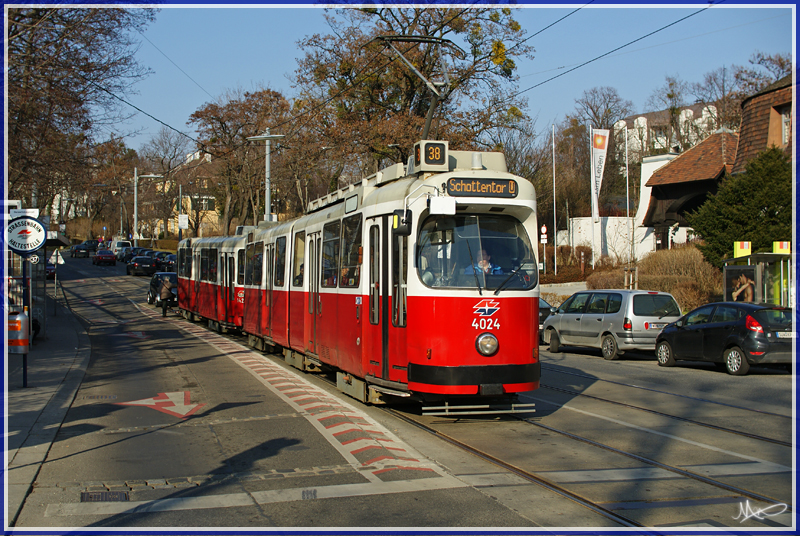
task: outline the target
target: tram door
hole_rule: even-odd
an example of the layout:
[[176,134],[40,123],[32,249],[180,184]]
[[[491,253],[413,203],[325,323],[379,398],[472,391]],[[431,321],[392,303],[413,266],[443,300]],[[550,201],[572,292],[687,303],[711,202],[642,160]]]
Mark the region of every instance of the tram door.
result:
[[226,288],[226,293],[225,308],[226,316],[225,320],[228,322],[233,322],[235,313],[233,309],[233,304],[236,298],[235,293],[235,279],[236,275],[234,253],[227,254]]
[[274,267],[274,244],[266,244],[264,250],[265,277],[264,286],[264,305],[263,309],[264,315],[262,319],[262,332],[265,337],[272,338],[272,324],[274,296],[273,295],[273,279],[272,275]]
[[305,339],[307,342],[306,350],[313,354],[318,354],[317,347],[317,340],[318,336],[317,332],[319,317],[321,313],[320,304],[320,270],[321,258],[320,254],[321,242],[321,233],[308,233],[307,244],[307,255],[306,260],[308,284],[309,284],[306,322],[304,323],[305,327]]
[[407,237],[391,237],[390,215],[384,215],[367,221],[368,280],[369,290],[366,315],[368,321],[364,327],[365,370],[368,374],[385,380],[403,382],[407,381],[405,357],[405,283],[398,277],[404,272],[393,266],[393,258],[403,259],[407,252],[393,247],[393,240],[397,240],[401,246],[407,243]]

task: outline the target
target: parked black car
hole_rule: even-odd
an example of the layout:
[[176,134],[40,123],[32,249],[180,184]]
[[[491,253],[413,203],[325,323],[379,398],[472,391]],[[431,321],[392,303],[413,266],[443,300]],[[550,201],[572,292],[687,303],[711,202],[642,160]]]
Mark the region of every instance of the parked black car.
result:
[[792,341],[796,335],[792,327],[792,309],[769,304],[756,304],[736,302],[722,302],[700,306],[664,328],[657,337],[656,354],[660,366],[674,366],[677,360],[691,360],[713,362],[718,367],[733,375],[746,375],[751,365],[781,364],[791,371],[793,362]]
[[82,244],[86,247],[88,251],[94,252],[97,251],[99,245],[99,241],[97,240],[92,239],[88,240],[85,240]]
[[146,248],[140,247],[133,247],[128,250],[122,260],[124,262],[128,263],[133,258],[139,255],[140,252],[146,250]]
[[70,249],[70,257],[76,258],[83,257],[89,258],[89,250],[83,242],[82,244],[74,245]]
[[167,305],[170,306],[177,306],[177,273],[159,271],[154,274],[150,281],[147,297],[148,304],[154,304],[158,307],[161,307],[160,291],[162,279],[166,277],[170,280],[172,286],[171,291],[173,295],[172,299],[168,300]]
[[156,262],[157,266],[160,271],[169,271],[165,270],[165,266],[164,262],[165,258],[169,255],[169,252],[161,251],[156,251],[153,256]]
[[551,314],[551,305],[545,300],[539,297],[539,327],[540,339],[542,336],[544,320]]
[[176,254],[168,254],[165,259],[163,271],[168,272],[177,272],[176,268],[177,258]]
[[152,258],[144,256],[136,256],[129,261],[126,267],[126,271],[127,275],[153,275],[157,270],[154,260]]

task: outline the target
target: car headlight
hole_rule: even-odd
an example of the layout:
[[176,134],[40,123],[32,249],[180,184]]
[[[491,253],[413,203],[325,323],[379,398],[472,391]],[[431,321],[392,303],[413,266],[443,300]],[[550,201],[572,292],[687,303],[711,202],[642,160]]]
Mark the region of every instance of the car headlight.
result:
[[492,356],[497,352],[499,347],[499,343],[496,337],[490,333],[485,333],[480,335],[479,335],[476,341],[476,348],[481,355]]

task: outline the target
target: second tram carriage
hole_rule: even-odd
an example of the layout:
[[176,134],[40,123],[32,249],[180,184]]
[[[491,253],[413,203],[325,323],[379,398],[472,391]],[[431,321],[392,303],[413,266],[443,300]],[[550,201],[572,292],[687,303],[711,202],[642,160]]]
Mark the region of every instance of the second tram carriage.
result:
[[[307,215],[285,222],[263,222],[230,237],[184,239],[178,246],[179,305],[185,317],[208,320],[211,327],[241,330],[251,346],[261,349],[282,349],[287,362],[302,370],[336,369],[339,389],[365,402],[378,402],[387,395],[448,404],[483,401],[498,409],[497,400],[512,403],[516,393],[538,389],[540,376],[538,348],[538,268],[531,239],[537,235],[536,195],[530,182],[507,172],[503,154],[449,150],[447,141],[419,141],[407,166],[398,163],[356,184],[341,189],[311,203]],[[513,403],[501,409],[514,411]]]

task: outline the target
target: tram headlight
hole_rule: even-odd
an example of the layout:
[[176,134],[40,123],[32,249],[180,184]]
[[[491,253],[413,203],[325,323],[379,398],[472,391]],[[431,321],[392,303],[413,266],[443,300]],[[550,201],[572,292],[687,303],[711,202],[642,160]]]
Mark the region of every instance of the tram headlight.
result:
[[479,335],[476,341],[476,347],[479,353],[486,356],[492,356],[498,351],[499,343],[496,337],[490,333],[485,333],[480,335]]

